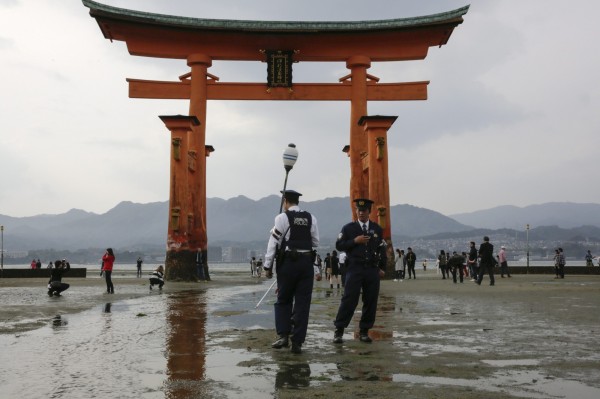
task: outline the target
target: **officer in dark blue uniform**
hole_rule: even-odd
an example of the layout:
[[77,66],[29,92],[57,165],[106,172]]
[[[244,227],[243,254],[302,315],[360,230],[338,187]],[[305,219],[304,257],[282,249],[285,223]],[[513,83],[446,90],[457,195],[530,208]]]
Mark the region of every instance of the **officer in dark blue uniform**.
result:
[[[291,339],[291,353],[301,353],[301,347],[305,340],[307,330],[313,285],[313,278],[317,278],[313,266],[313,249],[319,246],[319,237],[316,217],[308,212],[301,210],[298,205],[301,194],[293,190],[286,190],[283,194],[285,212],[276,216],[275,225],[272,230],[265,257],[265,270],[267,278],[272,278],[272,270],[274,261],[276,261],[277,281],[277,301],[274,306],[275,310],[275,322],[278,339],[272,344],[273,348],[279,349],[283,347],[288,347]],[[277,255],[281,250],[283,257]]]
[[346,262],[346,274],[345,289],[334,324],[335,326],[334,343],[342,343],[344,330],[349,324],[354,314],[362,289],[362,300],[363,304],[361,318],[359,324],[359,340],[368,343],[373,342],[367,332],[373,325],[375,320],[380,284],[380,278],[384,276],[387,258],[386,253],[386,244],[383,238],[383,229],[376,223],[368,219],[373,201],[366,199],[354,199],[358,220],[344,226],[336,242],[336,248],[340,251],[345,251],[347,255]]

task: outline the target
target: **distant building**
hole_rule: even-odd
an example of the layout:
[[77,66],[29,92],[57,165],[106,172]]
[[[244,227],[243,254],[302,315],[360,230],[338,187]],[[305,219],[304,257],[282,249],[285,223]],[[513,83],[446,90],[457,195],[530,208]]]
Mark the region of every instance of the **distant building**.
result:
[[222,251],[222,261],[230,263],[241,263],[246,262],[249,258],[249,250],[244,247],[224,247]]
[[209,245],[207,251],[207,262],[223,262],[223,251],[221,246],[213,246]]

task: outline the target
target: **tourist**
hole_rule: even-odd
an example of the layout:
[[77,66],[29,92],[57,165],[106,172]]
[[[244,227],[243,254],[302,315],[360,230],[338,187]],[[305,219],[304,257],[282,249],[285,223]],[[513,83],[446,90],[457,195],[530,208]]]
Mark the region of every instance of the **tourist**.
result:
[[464,274],[463,271],[463,267],[464,257],[455,251],[454,251],[448,262],[448,266],[451,270],[453,281],[456,285],[457,281],[457,272],[460,277],[460,283],[463,283]]
[[337,251],[333,250],[331,255],[330,260],[331,269],[329,283],[330,281],[330,289],[333,289],[334,279],[335,281],[338,289],[340,288],[339,273],[339,259],[337,255]]
[[585,256],[586,264],[586,266],[591,267],[593,266],[593,262],[594,256],[592,255],[590,250],[588,250]]
[[411,279],[411,272],[413,277],[415,279],[416,279],[415,268],[416,260],[417,258],[411,247],[408,247],[407,250],[406,256],[406,260],[408,268],[409,275],[409,279]]
[[494,273],[494,269],[495,261],[493,253],[493,245],[489,241],[489,237],[485,235],[484,242],[480,245],[479,252],[480,262],[478,278],[476,282],[480,286],[482,281],[483,276],[486,272],[489,274],[490,282],[490,287],[495,285]]
[[150,274],[149,281],[149,289],[152,290],[154,285],[158,285],[159,286],[159,290],[162,290],[162,288],[164,284],[164,269],[162,265],[160,265]]
[[281,251],[282,258],[278,257],[276,264],[277,280],[277,300],[274,306],[276,331],[279,338],[270,346],[276,349],[288,347],[291,340],[291,353],[300,354],[306,337],[314,279],[318,278],[314,271],[313,264],[313,248],[319,247],[319,235],[316,217],[308,212],[302,211],[298,205],[301,194],[293,190],[282,191],[284,212],[276,216],[269,240],[265,257],[265,271],[267,279],[272,277],[277,248]]
[[251,277],[254,277],[256,273],[256,262],[257,262],[255,257],[253,256],[251,259],[250,263]]
[[501,278],[504,278],[505,273],[509,279],[511,276],[509,271],[508,266],[506,255],[505,246],[503,245],[502,244],[500,252],[498,254],[498,261],[500,265]]
[[263,265],[263,261],[260,257],[256,264],[256,272],[258,278],[262,277]]
[[141,278],[142,276],[142,265],[143,261],[141,257],[138,257],[137,262],[137,278]]
[[55,267],[51,271],[51,275],[48,284],[48,296],[60,296],[62,292],[68,289],[70,285],[62,282],[63,274],[67,272],[70,268],[70,264],[62,262],[58,259],[55,263]]
[[394,265],[395,273],[394,280],[392,281],[402,281],[401,274],[401,273],[403,266],[403,254],[400,249],[396,249],[397,256],[395,262],[395,267]]
[[332,269],[331,264],[331,255],[330,253],[326,253],[326,256],[324,260],[325,267],[326,273],[325,278],[326,276],[326,281],[329,281],[330,279]]
[[446,279],[447,275],[449,279],[449,276],[447,266],[447,259],[446,254],[444,250],[440,250],[440,254],[438,256],[438,262],[439,268],[442,274],[442,279]]
[[478,255],[474,240],[470,242],[470,247],[468,256],[467,261],[467,265],[469,269],[469,273],[471,277],[471,281],[476,281],[476,280],[478,276],[478,265],[477,263]]
[[386,252],[386,244],[383,238],[383,229],[376,223],[368,219],[373,202],[368,199],[354,199],[358,221],[346,224],[342,229],[336,242],[336,249],[347,253],[347,268],[345,289],[334,323],[335,327],[334,340],[336,344],[343,343],[343,336],[344,330],[352,320],[362,291],[362,310],[359,325],[359,341],[366,343],[373,342],[368,333],[373,326],[375,321],[380,285],[380,279],[384,277],[387,259]]
[[564,280],[564,275],[565,275],[564,271],[566,264],[566,259],[563,250],[563,248],[559,247],[558,250],[559,254],[558,259],[558,267],[559,277]]
[[102,258],[102,272],[104,273],[107,289],[107,293],[114,294],[114,288],[111,277],[112,277],[113,265],[115,260],[115,256],[113,252],[112,248],[107,248],[105,253]]
[[559,267],[560,257],[560,253],[558,249],[555,249],[555,254],[553,258],[554,262],[555,274],[555,279],[561,278],[560,277]]

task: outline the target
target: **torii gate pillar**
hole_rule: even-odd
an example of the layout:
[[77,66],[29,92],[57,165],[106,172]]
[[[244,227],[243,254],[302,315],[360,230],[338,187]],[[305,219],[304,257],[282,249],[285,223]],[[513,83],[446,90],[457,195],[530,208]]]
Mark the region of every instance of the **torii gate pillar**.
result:
[[169,209],[167,244],[167,250],[165,262],[166,279],[175,280],[196,281],[196,274],[195,265],[198,254],[197,249],[190,245],[194,214],[188,187],[194,176],[195,152],[189,148],[188,132],[201,124],[196,116],[171,115],[173,116],[159,116],[171,133],[170,172]]
[[383,238],[387,244],[388,265],[386,272],[391,272],[394,258],[391,237],[391,229],[390,206],[388,165],[387,136],[387,132],[398,116],[377,116],[362,116],[357,124],[363,128],[363,136],[367,144],[367,151],[362,160],[363,174],[368,182],[368,193],[366,197],[374,201],[370,216],[370,220],[376,220],[383,230]]
[[370,58],[362,56],[352,56],[346,62],[347,68],[351,70],[351,104],[350,127],[350,143],[349,152],[351,173],[350,176],[350,205],[352,210],[354,207],[352,201],[356,198],[363,198],[367,196],[368,192],[368,177],[363,173],[361,161],[362,156],[367,150],[367,141],[364,132],[359,123],[363,115],[367,115],[367,69],[371,67],[371,62]]
[[207,249],[208,243],[207,239],[206,212],[206,160],[205,151],[207,107],[207,70],[212,64],[212,59],[204,54],[192,54],[187,59],[187,63],[191,70],[190,99],[189,114],[197,117],[203,123],[193,126],[188,133],[190,150],[198,154],[196,167],[189,183],[190,200],[192,217],[190,229],[190,245],[192,249],[200,253],[201,258],[197,256],[196,263],[202,263],[206,280],[210,280],[207,262]]

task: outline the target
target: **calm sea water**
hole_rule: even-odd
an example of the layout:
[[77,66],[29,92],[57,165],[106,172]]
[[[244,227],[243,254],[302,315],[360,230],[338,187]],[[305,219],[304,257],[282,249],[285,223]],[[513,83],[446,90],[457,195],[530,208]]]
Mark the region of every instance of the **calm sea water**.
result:
[[[213,264],[209,264],[209,271],[212,273],[218,273],[222,272],[227,273],[233,273],[249,271],[249,263],[217,263]],[[115,263],[113,270],[113,277],[117,277],[121,274],[126,276],[135,275],[137,268],[136,264],[123,264]],[[72,268],[87,268],[87,277],[95,277],[97,274],[99,278],[100,265],[93,264],[77,264],[71,263]],[[143,263],[142,268],[142,273],[149,273],[156,269],[160,265],[165,263]],[[3,266],[7,269],[30,269],[30,264],[3,265]],[[46,268],[48,264],[43,264],[41,268]]]

